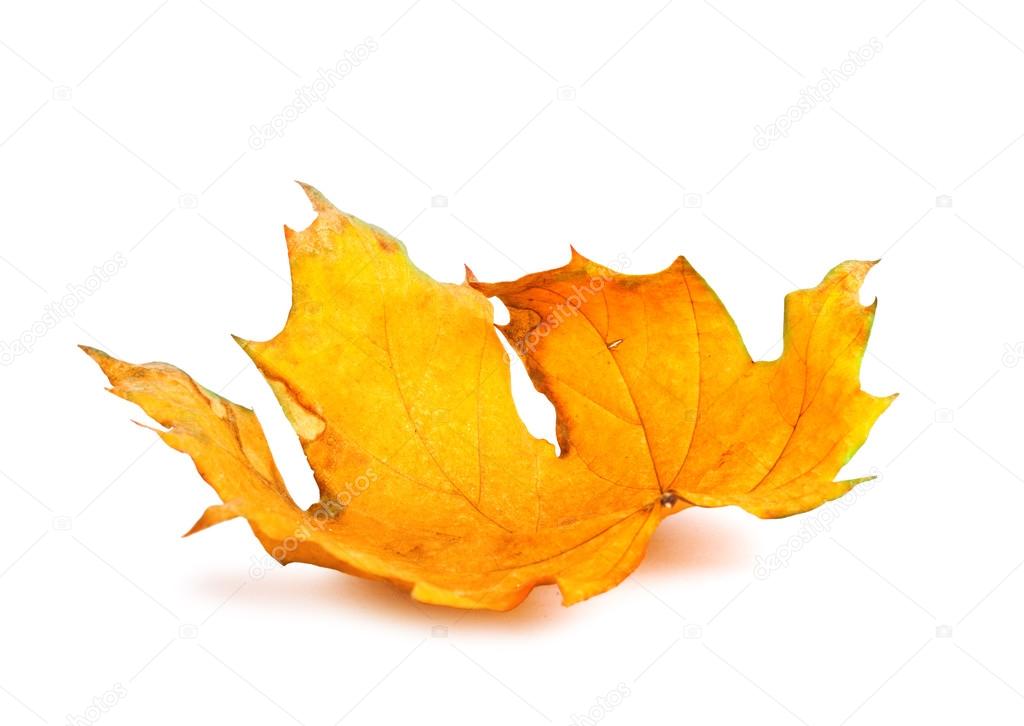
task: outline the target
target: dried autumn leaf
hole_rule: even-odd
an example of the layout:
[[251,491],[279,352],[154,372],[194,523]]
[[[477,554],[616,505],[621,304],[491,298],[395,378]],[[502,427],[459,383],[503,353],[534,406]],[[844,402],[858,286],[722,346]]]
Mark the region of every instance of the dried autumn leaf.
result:
[[[574,254],[566,266],[506,283],[440,284],[413,266],[401,244],[381,230],[335,209],[318,191],[304,186],[319,216],[304,232],[286,231],[293,286],[293,304],[284,330],[267,342],[238,341],[263,373],[298,434],[320,489],[320,500],[304,511],[289,496],[254,413],[198,385],[182,371],[164,364],[132,365],[86,348],[105,372],[115,394],[136,403],[167,429],[158,433],[172,447],[189,455],[223,501],[206,511],[189,533],[238,516],[244,517],[267,551],[283,563],[306,562],[396,583],[421,601],[465,608],[511,609],[539,584],[557,584],[567,605],[615,587],[638,565],[659,522],[689,506],[738,505],[760,517],[786,517],[840,496],[862,480],[832,481],[893,397],[879,399],[860,390],[859,369],[875,310],[858,302],[858,289],[872,262],[845,262],[830,272],[818,287],[786,296],[783,355],[773,362],[753,362],[721,301],[683,257],[656,275],[621,275]],[[534,384],[555,403],[560,452],[529,434],[512,403],[509,363],[493,326],[491,295],[505,301],[512,318],[501,330],[524,361]]]

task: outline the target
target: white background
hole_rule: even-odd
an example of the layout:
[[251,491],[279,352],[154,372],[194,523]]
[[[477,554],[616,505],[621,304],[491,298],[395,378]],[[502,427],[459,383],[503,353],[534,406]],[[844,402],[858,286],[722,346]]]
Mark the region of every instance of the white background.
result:
[[[344,723],[632,724],[661,719],[706,724],[1020,723],[1024,715],[1024,571],[1022,403],[1024,399],[1024,176],[1024,14],[1018,4],[983,0],[743,3],[734,0],[612,3],[437,0],[341,4],[173,0],[162,3],[5,3],[0,10],[0,340],[6,345],[0,379],[0,723]],[[314,184],[339,206],[402,237],[416,263],[441,280],[460,281],[464,261],[485,281],[564,264],[570,242],[597,261],[626,260],[632,272],[656,270],[683,253],[722,295],[756,358],[779,354],[784,293],[812,285],[843,259],[882,259],[865,285],[864,298],[881,300],[862,380],[872,394],[902,392],[843,475],[881,474],[876,486],[835,506],[786,520],[761,521],[734,510],[690,510],[664,523],[638,571],[615,590],[568,609],[545,587],[512,613],[469,613],[415,604],[394,588],[307,566],[271,567],[243,521],[233,521],[183,541],[179,536],[215,497],[186,459],[129,422],[139,410],[104,393],[101,372],[73,346],[88,342],[130,361],[166,360],[259,414],[286,479],[302,503],[313,500],[315,486],[298,444],[266,385],[228,335],[267,339],[282,326],[290,299],[282,224],[302,228],[313,216],[293,178]],[[765,150],[753,147],[754,136],[872,37],[883,48]],[[346,53],[364,55],[329,92],[257,150],[249,138]],[[516,396],[533,431],[551,437],[553,413],[517,372]],[[48,310],[109,261],[117,268],[68,315],[47,324]],[[786,566],[756,571],[773,554]]]

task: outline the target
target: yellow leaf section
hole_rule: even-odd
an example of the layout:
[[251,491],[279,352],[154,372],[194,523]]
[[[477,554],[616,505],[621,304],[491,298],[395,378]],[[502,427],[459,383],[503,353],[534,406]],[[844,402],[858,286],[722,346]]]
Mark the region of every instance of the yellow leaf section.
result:
[[95,348],[80,346],[99,365],[111,383],[110,392],[138,405],[153,419],[163,426],[165,430],[154,430],[171,447],[192,457],[200,474],[219,494],[224,504],[210,506],[187,534],[193,533],[238,516],[248,519],[257,537],[265,543],[283,539],[293,528],[299,510],[289,495],[273,460],[260,424],[251,410],[237,405],[200,386],[177,368],[159,362],[138,366],[122,362]]
[[[856,301],[868,263],[844,263],[817,288],[787,296],[785,353],[777,362],[753,363],[718,298],[683,259],[657,275],[622,276],[575,255],[567,267],[496,285],[438,283],[412,265],[401,243],[377,228],[336,210],[317,190],[303,186],[318,215],[301,233],[285,228],[293,285],[292,307],[285,328],[269,342],[238,341],[261,370],[297,432],[320,489],[320,500],[304,511],[288,495],[254,413],[197,385],[183,372],[165,364],[131,365],[86,348],[108,376],[114,393],[136,403],[168,430],[159,433],[170,446],[188,454],[224,503],[209,508],[189,533],[238,516],[245,518],[267,551],[281,562],[305,562],[395,583],[420,601],[466,608],[511,609],[538,584],[557,584],[567,605],[615,587],[641,562],[653,531],[663,518],[688,506],[738,504],[760,516],[781,516],[808,509],[845,492],[854,482],[832,482],[835,472],[853,454],[888,401],[860,392],[857,375],[873,312]],[[562,454],[528,434],[512,402],[508,361],[493,327],[492,307],[482,292],[500,295],[513,313],[504,332],[525,361],[535,383],[556,405]]]
[[[557,584],[567,605],[614,587],[637,566],[660,519],[686,506],[682,501],[664,503],[654,482],[619,482],[592,473],[578,456],[556,457],[552,445],[532,437],[519,418],[512,400],[507,356],[494,329],[491,303],[468,285],[442,284],[412,265],[401,244],[382,231],[334,208],[316,190],[305,188],[319,215],[306,231],[285,230],[293,281],[293,304],[284,330],[269,342],[238,341],[266,377],[299,436],[320,489],[320,501],[305,511],[293,505],[275,471],[262,471],[246,462],[273,463],[253,413],[195,385],[187,375],[165,364],[131,365],[89,350],[111,380],[114,392],[137,403],[171,431],[160,434],[174,447],[189,454],[225,503],[206,513],[195,530],[238,515],[247,519],[268,552],[283,562],[302,561],[396,583],[421,601],[468,608],[510,609],[539,584]],[[245,420],[248,437],[239,437],[231,422]]]
[[860,390],[859,372],[876,307],[859,304],[859,288],[874,262],[846,262],[834,268],[816,288],[793,292],[785,298],[784,353],[775,361],[753,362],[720,299],[682,256],[665,270],[651,275],[621,275],[574,253],[566,267],[499,284],[471,283],[485,294],[500,297],[512,315],[503,332],[523,360],[536,387],[553,401],[557,412],[560,444],[585,458],[593,471],[607,478],[655,482],[659,488],[700,506],[738,505],[760,517],[779,517],[805,511],[840,496],[865,479],[833,481],[835,475],[865,440],[872,424],[896,396],[878,398]]

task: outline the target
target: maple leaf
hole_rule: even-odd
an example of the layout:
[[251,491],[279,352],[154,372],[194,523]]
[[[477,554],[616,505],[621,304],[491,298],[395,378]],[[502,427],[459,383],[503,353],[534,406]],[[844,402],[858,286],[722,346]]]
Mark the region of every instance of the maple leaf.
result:
[[[302,233],[285,228],[293,285],[292,306],[284,330],[266,343],[236,339],[266,378],[298,435],[319,487],[320,500],[304,510],[291,499],[254,413],[200,386],[178,368],[159,363],[132,365],[86,347],[110,380],[112,392],[139,405],[166,429],[157,433],[172,447],[188,454],[223,502],[208,508],[188,534],[235,517],[244,517],[268,553],[283,563],[306,562],[398,584],[420,601],[466,608],[511,609],[538,584],[557,584],[567,605],[615,587],[641,562],[653,531],[665,517],[691,506],[738,505],[760,517],[786,517],[840,496],[862,480],[833,481],[893,397],[877,398],[860,390],[859,370],[876,307],[860,305],[857,292],[872,263],[846,262],[832,270],[818,287],[786,296],[783,354],[775,361],[753,362],[721,301],[683,257],[655,275],[623,275],[574,254],[567,266],[505,283],[479,283],[469,272],[463,285],[436,282],[413,265],[400,242],[375,227],[335,209],[318,191],[303,185],[318,215]],[[495,332],[489,296],[500,297],[512,320],[500,329],[524,362],[535,386],[555,404],[559,449],[528,434],[511,396],[509,361]]]

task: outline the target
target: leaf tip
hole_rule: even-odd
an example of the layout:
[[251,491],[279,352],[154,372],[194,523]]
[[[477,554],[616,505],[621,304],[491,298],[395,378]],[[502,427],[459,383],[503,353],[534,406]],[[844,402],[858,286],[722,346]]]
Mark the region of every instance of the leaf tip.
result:
[[[82,344],[77,346],[96,363],[107,378],[113,382],[112,377],[117,366],[122,363],[108,354],[104,351],[94,347]],[[113,388],[108,388],[107,390],[114,393]]]
[[688,273],[696,273],[693,267],[685,256],[679,254],[672,262],[667,269],[675,272]]
[[240,516],[239,503],[236,499],[222,504],[212,505],[205,510],[203,514],[187,532],[181,536],[185,538],[214,525],[234,518]]
[[84,344],[78,344],[78,347],[91,358],[95,360],[109,357],[105,352],[97,348]]
[[583,255],[570,243],[570,260],[569,265],[578,267],[588,265],[591,261]]
[[[131,423],[139,427],[158,433],[163,433],[158,429],[154,428],[154,427],[135,419],[129,419]],[[113,389],[108,388],[107,390],[114,393]]]
[[334,210],[335,208],[319,190],[312,186],[299,180],[294,180],[302,189],[311,203],[315,211],[319,214]]

